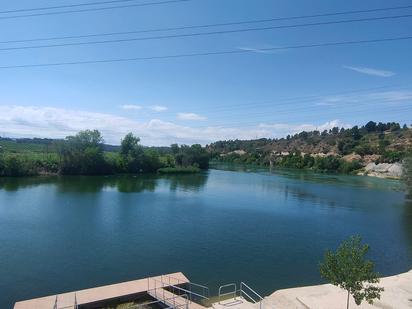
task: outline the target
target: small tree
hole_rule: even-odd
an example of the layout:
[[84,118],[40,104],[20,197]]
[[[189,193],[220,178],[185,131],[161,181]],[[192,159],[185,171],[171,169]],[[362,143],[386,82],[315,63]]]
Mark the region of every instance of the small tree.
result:
[[375,298],[380,299],[380,294],[384,289],[373,284],[379,283],[378,273],[374,272],[374,263],[364,257],[369,250],[369,245],[361,245],[361,236],[353,236],[341,244],[335,253],[328,250],[325,254],[324,262],[320,266],[320,270],[321,276],[335,285],[347,291],[347,308],[349,308],[349,296],[352,295],[358,306],[364,300],[371,304]]

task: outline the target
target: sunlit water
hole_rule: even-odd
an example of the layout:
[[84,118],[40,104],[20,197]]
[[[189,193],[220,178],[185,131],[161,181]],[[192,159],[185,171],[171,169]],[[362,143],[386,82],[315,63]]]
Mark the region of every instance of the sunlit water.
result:
[[284,171],[273,172],[252,170],[236,171],[214,169],[197,175],[159,176],[64,177],[8,179],[0,179],[0,308],[11,308],[15,301],[177,271],[183,271],[192,281],[208,285],[214,294],[220,284],[243,281],[265,296],[278,288],[322,283],[317,266],[327,248],[335,248],[341,240],[352,234],[360,234],[371,247],[370,257],[375,261],[377,270],[385,276],[409,270],[412,266],[412,205],[406,203],[400,182],[363,177],[328,175]]

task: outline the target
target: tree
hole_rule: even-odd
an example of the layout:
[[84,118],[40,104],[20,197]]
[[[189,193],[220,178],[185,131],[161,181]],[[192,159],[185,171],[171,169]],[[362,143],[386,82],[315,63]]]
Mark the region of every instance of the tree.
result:
[[405,183],[408,196],[408,198],[412,199],[412,157],[408,157],[407,159],[406,157],[403,163],[403,171],[402,176],[404,183]]
[[82,174],[91,175],[104,174],[108,172],[108,167],[105,160],[103,150],[103,138],[98,130],[86,130],[80,132],[74,136],[68,136],[64,141],[60,141],[56,144],[58,153],[60,160],[60,172],[63,174]]
[[352,236],[341,244],[335,253],[328,250],[325,254],[324,261],[320,266],[320,270],[321,276],[335,285],[347,291],[347,308],[349,308],[349,298],[351,294],[358,306],[365,299],[368,303],[372,304],[374,299],[380,299],[380,294],[384,289],[373,284],[379,283],[378,273],[374,272],[374,265],[372,261],[366,259],[365,256],[369,250],[369,245],[361,245],[361,236]]
[[194,166],[198,167],[202,169],[207,169],[209,165],[209,153],[199,144],[195,144],[191,146],[186,145],[182,145],[179,147],[176,143],[171,145],[172,152],[174,156],[176,165],[185,167],[190,166]]
[[140,144],[139,146],[140,139],[132,134],[133,133],[128,133],[121,142],[121,147],[120,152],[122,160],[122,163],[124,171],[132,173],[137,173],[142,170],[144,150]]
[[376,131],[377,128],[377,124],[374,122],[373,121],[369,121],[365,126],[365,128],[367,131],[368,132],[372,132]]

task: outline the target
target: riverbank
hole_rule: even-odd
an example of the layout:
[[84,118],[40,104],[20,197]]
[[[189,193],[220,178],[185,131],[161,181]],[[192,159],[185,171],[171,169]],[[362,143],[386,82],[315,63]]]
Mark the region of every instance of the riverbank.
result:
[[349,173],[345,173],[336,171],[326,171],[316,170],[312,168],[299,168],[275,166],[268,166],[253,164],[248,164],[230,163],[215,161],[211,161],[211,168],[215,167],[224,166],[235,166],[248,168],[255,169],[264,169],[272,171],[280,170],[287,170],[299,172],[316,173],[336,175],[345,175],[364,176],[368,176],[377,178],[395,180],[399,180],[402,178],[402,174],[403,168],[401,163],[378,163],[380,164],[370,163],[364,167]]
[[[319,285],[278,290],[265,298],[263,304],[278,309],[288,309],[292,308],[301,309],[346,309],[346,304],[347,292],[340,288],[330,284]],[[375,300],[373,305],[364,302],[358,307],[351,296],[349,308],[370,309],[382,308],[391,309],[410,309],[412,306],[412,269],[408,272],[397,275],[381,278],[379,285],[384,287],[380,300]]]

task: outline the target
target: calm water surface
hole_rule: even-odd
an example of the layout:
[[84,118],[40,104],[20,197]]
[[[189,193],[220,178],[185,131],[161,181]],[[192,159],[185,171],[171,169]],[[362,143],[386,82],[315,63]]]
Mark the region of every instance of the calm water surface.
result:
[[182,270],[192,281],[209,285],[214,293],[220,284],[244,281],[265,296],[276,289],[322,282],[318,272],[318,265],[325,249],[336,247],[340,241],[352,234],[360,234],[371,247],[371,256],[376,262],[376,269],[385,276],[406,271],[412,267],[412,206],[406,202],[399,182],[364,177],[325,175],[292,172],[240,171],[214,169],[201,174],[160,177],[156,176],[68,177],[0,179],[0,308],[11,308],[15,301]]

